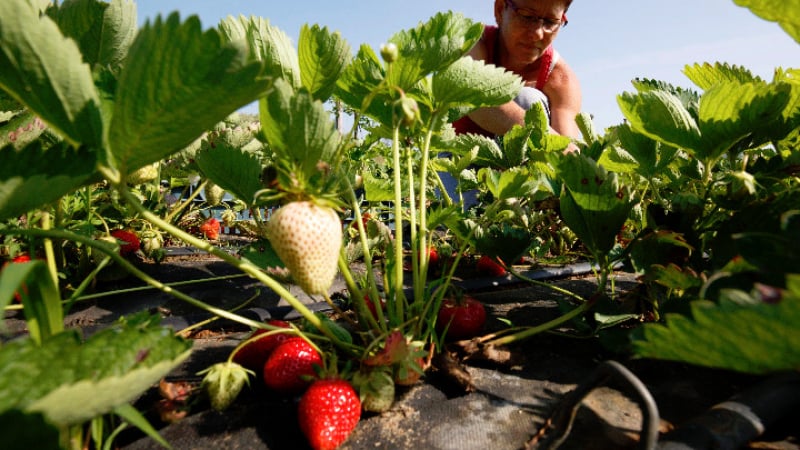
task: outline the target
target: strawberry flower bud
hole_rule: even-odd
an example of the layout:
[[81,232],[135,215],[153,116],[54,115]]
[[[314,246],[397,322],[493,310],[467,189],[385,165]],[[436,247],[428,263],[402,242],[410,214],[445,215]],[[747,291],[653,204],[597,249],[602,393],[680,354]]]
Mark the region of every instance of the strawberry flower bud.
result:
[[393,43],[387,43],[381,45],[380,49],[380,53],[385,62],[391,63],[397,60],[398,54],[398,50],[397,46]]

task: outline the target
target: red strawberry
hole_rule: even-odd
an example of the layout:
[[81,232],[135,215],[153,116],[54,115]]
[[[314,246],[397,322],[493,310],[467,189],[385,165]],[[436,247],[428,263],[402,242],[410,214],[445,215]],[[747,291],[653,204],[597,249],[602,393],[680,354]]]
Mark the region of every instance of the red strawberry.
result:
[[[287,340],[297,336],[292,334],[263,329],[257,329],[247,338],[249,339],[258,336],[264,336],[256,340],[247,343],[236,351],[232,360],[246,368],[260,373],[263,369],[267,359],[276,347]],[[267,323],[276,327],[286,328],[290,328],[290,323],[279,320],[269,320]]]
[[494,277],[498,277],[506,275],[506,268],[499,262],[500,260],[491,257],[487,255],[482,255],[479,259],[476,264],[476,270],[480,273],[489,276]]
[[[374,319],[378,321],[378,314],[376,309],[375,304],[371,299],[368,294],[365,294],[365,303],[369,311]],[[385,310],[386,301],[381,298],[379,301],[381,308],[381,310]],[[385,318],[385,312],[384,315]]]
[[343,443],[355,428],[360,419],[361,407],[359,397],[351,385],[347,381],[339,379],[323,379],[313,382],[301,398],[298,407],[298,415],[299,425],[313,450],[333,450]]
[[322,366],[322,357],[304,338],[296,337],[287,340],[276,347],[268,358],[263,368],[263,377],[265,385],[269,388],[279,393],[292,395],[302,392],[309,384],[303,377],[315,375],[314,365]]
[[463,295],[458,298],[446,298],[443,302],[437,316],[436,330],[442,333],[446,330],[448,339],[458,340],[471,338],[477,335],[481,330],[486,320],[486,312],[482,303],[470,296]]
[[200,225],[200,231],[206,238],[210,240],[214,240],[218,239],[221,229],[220,222],[214,217],[207,219],[204,223]]
[[330,207],[322,206],[310,201],[294,201],[279,207],[267,223],[267,236],[275,251],[290,272],[294,281],[308,294],[327,294],[337,273],[338,259],[343,237],[341,222],[336,212]]
[[[14,257],[11,261],[4,264],[3,267],[9,264],[23,263],[32,261],[29,255],[25,253],[21,253]],[[21,296],[19,292],[15,292],[14,297],[16,302],[21,302]],[[23,283],[22,287],[27,295],[27,287]]]
[[123,242],[120,248],[120,253],[123,257],[129,255],[139,250],[141,245],[138,236],[132,231],[120,229],[115,229],[110,232],[110,235],[118,240]]

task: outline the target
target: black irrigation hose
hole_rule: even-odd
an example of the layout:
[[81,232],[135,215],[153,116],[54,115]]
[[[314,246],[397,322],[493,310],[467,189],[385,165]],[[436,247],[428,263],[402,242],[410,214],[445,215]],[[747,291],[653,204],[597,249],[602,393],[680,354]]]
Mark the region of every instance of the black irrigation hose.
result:
[[663,450],[739,449],[745,446],[748,442],[762,434],[770,425],[785,417],[795,417],[800,406],[800,372],[791,372],[773,376],[752,387],[713,407],[703,414],[689,421],[663,436],[657,448]]
[[638,396],[637,401],[642,411],[642,429],[637,449],[646,450],[652,450],[656,449],[659,433],[659,413],[655,401],[646,386],[629,370],[621,364],[615,361],[606,361],[597,367],[590,377],[566,395],[558,406],[553,416],[552,426],[554,434],[547,436],[543,442],[541,448],[555,450],[565,442],[571,430],[576,414],[583,399],[592,391],[614,377],[626,382]]

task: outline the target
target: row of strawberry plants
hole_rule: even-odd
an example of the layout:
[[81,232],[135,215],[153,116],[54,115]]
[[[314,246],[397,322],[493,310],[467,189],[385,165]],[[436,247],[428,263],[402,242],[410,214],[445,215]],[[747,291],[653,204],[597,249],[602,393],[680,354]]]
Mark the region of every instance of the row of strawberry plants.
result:
[[[620,95],[619,102],[628,122],[598,135],[585,115],[578,118],[584,132],[580,155],[561,154],[570,141],[547,133],[545,112],[538,108],[500,141],[454,135],[446,123],[466,109],[503,103],[515,95],[521,81],[503,70],[463,57],[481,34],[481,26],[453,13],[440,14],[415,29],[396,33],[378,53],[363,45],[354,57],[339,35],[319,26],[303,27],[296,51],[285,34],[260,18],[226,18],[216,30],[202,31],[196,18],[160,18],[138,30],[132,28],[135,6],[84,0],[46,9],[44,17],[24,0],[3,4],[0,41],[5,68],[0,76],[14,126],[28,119],[33,124],[2,148],[0,218],[29,217],[31,226],[4,225],[3,234],[16,244],[21,236],[42,246],[44,259],[2,271],[2,304],[19,292],[36,347],[63,333],[59,273],[64,274],[64,249],[100,253],[97,267],[79,272],[78,290],[68,291],[71,301],[110,263],[196,306],[258,329],[286,332],[203,304],[146,275],[117,251],[107,221],[137,227],[156,256],[162,234],[218,256],[276,291],[301,313],[305,322],[291,330],[317,345],[326,366],[355,366],[339,375],[355,380],[364,399],[382,391],[379,411],[389,407],[385,387],[414,378],[441,347],[452,323],[444,324],[438,313],[452,289],[451,278],[465,254],[487,255],[508,262],[532,252],[555,223],[573,232],[600,273],[596,294],[587,299],[571,294],[577,305],[563,317],[539,327],[511,328],[477,340],[483,346],[508,344],[571,321],[578,331],[597,336],[623,320],[661,320],[664,312],[687,310],[696,298],[717,301],[716,309],[691,308],[696,320],[710,316],[715,324],[677,330],[654,323],[633,344],[639,355],[694,361],[686,347],[704,340],[721,355],[711,362],[717,366],[757,372],[797,366],[788,349],[762,361],[730,357],[729,347],[754,348],[739,338],[724,347],[708,337],[733,330],[726,317],[774,326],[793,324],[791,318],[772,323],[775,312],[747,289],[770,285],[784,315],[797,311],[795,265],[773,266],[760,249],[769,244],[792,263],[796,186],[797,71],[777,71],[773,82],[764,82],[743,69],[720,65],[689,66],[686,73],[704,92],[700,94],[648,80],[635,81],[637,92]],[[210,204],[222,189],[235,198],[238,211],[249,210],[253,221],[226,220],[261,238],[237,257],[186,231],[181,222],[192,201],[170,205],[158,194],[165,172],[180,178],[188,171],[201,173]],[[330,302],[328,290],[338,270],[346,282],[354,313],[342,312],[343,325],[313,313],[263,269],[285,265],[306,292]],[[642,275],[648,301],[631,310],[606,294],[606,285],[618,264],[626,264]],[[213,398],[235,397],[247,375],[233,359],[210,369],[206,385]],[[333,98],[355,111],[354,131],[341,134],[323,104]],[[459,183],[459,192],[478,190],[480,202],[472,209],[447,195],[438,173],[449,172]],[[232,111],[258,98],[260,125],[237,127],[223,121]],[[29,396],[3,410],[43,411],[50,422],[63,427],[62,444],[78,422],[63,422]],[[432,246],[448,248],[446,263],[432,278]],[[96,212],[98,187],[114,206],[114,216]],[[114,412],[141,426],[141,421],[120,406],[126,399],[93,413]],[[350,262],[359,256],[367,267],[364,277],[353,274]],[[356,137],[363,116],[369,118],[370,132],[363,140]],[[340,212],[357,218],[342,237]],[[158,166],[163,172],[154,179],[139,174]],[[755,348],[774,346],[773,340],[757,339]],[[770,221],[768,227],[754,226],[753,216]],[[12,56],[20,52],[31,58],[23,65]],[[165,358],[160,367],[167,370],[179,361]],[[146,63],[160,59],[171,72]],[[406,261],[413,281],[406,290]],[[263,208],[279,211],[268,221]],[[558,217],[545,208],[557,204]],[[104,40],[92,39],[103,28]]]

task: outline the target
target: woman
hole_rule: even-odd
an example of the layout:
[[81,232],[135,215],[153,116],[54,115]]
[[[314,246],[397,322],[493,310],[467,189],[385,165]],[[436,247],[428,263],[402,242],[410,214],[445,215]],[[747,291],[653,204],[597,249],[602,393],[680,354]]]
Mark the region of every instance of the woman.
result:
[[523,124],[526,111],[533,102],[541,101],[549,115],[551,132],[574,138],[581,137],[575,118],[581,107],[580,85],[576,75],[552,45],[560,29],[567,24],[566,12],[573,0],[495,0],[494,10],[497,26],[486,26],[483,36],[470,52],[471,57],[505,68],[524,79],[525,86],[518,97],[512,101],[496,107],[478,108],[454,123],[457,133],[473,132],[491,137],[504,134],[516,124]]

